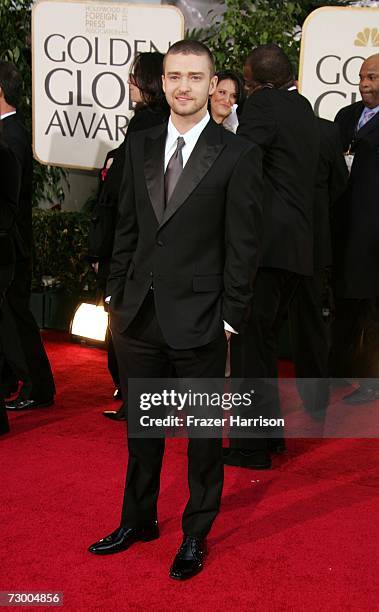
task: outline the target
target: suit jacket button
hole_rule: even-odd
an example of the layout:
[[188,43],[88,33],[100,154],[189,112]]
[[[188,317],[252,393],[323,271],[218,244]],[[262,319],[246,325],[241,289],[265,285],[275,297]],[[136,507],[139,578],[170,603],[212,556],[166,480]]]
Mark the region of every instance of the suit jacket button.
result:
[[163,241],[159,240],[157,240],[157,245],[161,247],[165,246],[164,245]]

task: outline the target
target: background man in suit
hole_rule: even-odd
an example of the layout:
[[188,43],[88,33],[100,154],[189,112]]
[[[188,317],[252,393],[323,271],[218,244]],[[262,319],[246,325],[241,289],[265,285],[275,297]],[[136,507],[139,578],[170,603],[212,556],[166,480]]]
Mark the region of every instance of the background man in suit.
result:
[[334,361],[339,361],[342,356],[352,353],[352,345],[357,349],[359,337],[362,345],[355,367],[350,371],[342,369],[334,371],[334,375],[367,377],[360,387],[344,399],[351,405],[379,399],[379,388],[377,380],[379,373],[379,331],[378,324],[379,310],[378,306],[379,294],[378,267],[379,257],[379,217],[378,213],[379,175],[378,169],[379,155],[379,54],[375,54],[364,61],[361,67],[359,89],[362,100],[340,110],[335,119],[340,128],[344,150],[354,155],[348,186],[336,209],[335,225],[336,249],[336,315],[334,339]]
[[[111,321],[123,386],[127,375],[134,378],[165,378],[173,365],[179,378],[224,377],[228,329],[239,331],[252,295],[252,282],[257,264],[261,209],[261,155],[258,148],[228,132],[210,119],[207,109],[208,97],[214,91],[216,83],[213,59],[207,47],[195,40],[175,42],[165,57],[163,84],[171,112],[168,124],[130,135],[120,196],[120,208],[109,284]],[[190,439],[188,449],[188,479],[190,495],[183,517],[184,539],[169,574],[173,579],[189,578],[202,569],[205,538],[219,510],[223,480],[221,439]],[[114,533],[91,546],[89,550],[97,555],[123,551],[136,541],[158,538],[157,503],[164,439],[141,439],[128,437],[129,459],[121,525]],[[129,406],[129,410],[138,410],[138,406]]]
[[[3,127],[4,139],[16,157],[21,169],[21,183],[15,231],[16,260],[14,278],[7,292],[7,302],[17,330],[22,354],[18,350],[17,362],[20,364],[26,361],[27,371],[23,378],[23,387],[18,397],[6,405],[8,409],[18,410],[51,405],[54,400],[55,388],[49,362],[42,343],[39,331],[29,307],[31,284],[32,213],[31,197],[32,193],[32,156],[30,138],[17,113],[22,91],[22,82],[20,73],[11,62],[0,61],[0,115]],[[6,327],[3,332],[7,336],[6,341],[9,346],[14,346],[16,341],[11,328]]]
[[[250,94],[244,106],[237,134],[258,144],[263,150],[264,201],[263,206],[263,243],[258,272],[255,278],[251,314],[245,334],[231,339],[231,371],[233,377],[276,379],[278,375],[277,362],[277,344],[278,332],[289,303],[301,276],[311,276],[313,272],[313,239],[312,214],[315,180],[318,157],[318,133],[313,111],[308,101],[298,93],[294,84],[292,68],[287,56],[277,45],[270,44],[257,47],[247,59],[244,69],[245,82]],[[224,462],[229,465],[266,469],[271,466],[270,450],[280,452],[283,448],[283,439],[245,439],[232,439],[230,448],[224,450]],[[256,415],[279,416],[279,401],[277,385],[269,385],[256,395]]]
[[18,206],[20,182],[20,167],[14,154],[5,143],[3,137],[3,127],[0,120],[0,434],[8,433],[9,429],[8,419],[5,407],[5,392],[3,386],[2,375],[2,371],[4,363],[3,328],[2,322],[4,315],[4,302],[5,294],[13,278],[15,260],[14,227]]
[[[330,340],[329,326],[325,321],[323,314],[327,284],[327,271],[332,265],[331,217],[335,203],[345,190],[348,179],[348,172],[343,153],[341,138],[337,126],[330,121],[317,117],[317,124],[320,136],[320,147],[313,212],[313,230],[314,242],[313,246],[314,272],[312,277],[306,276],[301,277],[288,309],[291,337],[292,352],[299,392],[306,410],[317,418],[322,418],[327,406],[329,395],[329,362]],[[301,379],[318,379],[305,381]]]

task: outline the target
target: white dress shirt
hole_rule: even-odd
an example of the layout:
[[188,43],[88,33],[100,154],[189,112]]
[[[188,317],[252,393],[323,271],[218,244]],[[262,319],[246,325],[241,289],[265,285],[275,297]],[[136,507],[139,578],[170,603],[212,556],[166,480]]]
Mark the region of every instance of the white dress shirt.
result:
[[365,106],[364,107],[359,119],[358,124],[358,130],[362,127],[372,118],[379,112],[379,105],[375,106],[377,107],[372,108],[372,109]]
[[207,110],[207,112],[203,119],[184,134],[182,134],[177,130],[172,121],[171,116],[169,118],[167,134],[165,150],[165,161],[164,170],[166,171],[167,166],[170,159],[176,150],[178,137],[182,136],[184,138],[185,144],[182,149],[183,167],[184,168],[202,132],[210,120],[210,116]]

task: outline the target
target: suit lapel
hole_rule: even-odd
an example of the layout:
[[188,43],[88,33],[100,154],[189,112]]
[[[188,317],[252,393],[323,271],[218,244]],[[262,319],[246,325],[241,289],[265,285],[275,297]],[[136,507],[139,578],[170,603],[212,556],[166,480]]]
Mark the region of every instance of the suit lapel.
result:
[[[361,129],[357,131],[357,137],[359,138],[366,135],[366,134],[379,127],[379,112],[377,112],[369,121],[365,123]],[[358,119],[359,121],[359,116]]]
[[225,145],[221,143],[220,132],[220,128],[211,119],[201,134],[186,164],[165,210],[163,216],[160,227],[164,225],[184,203],[209,170],[221,152]]
[[149,195],[158,223],[161,222],[164,210],[164,203],[165,199],[164,188],[164,166],[165,146],[167,130],[167,125],[164,125],[157,135],[152,137],[145,138],[144,163],[144,170],[147,188]]

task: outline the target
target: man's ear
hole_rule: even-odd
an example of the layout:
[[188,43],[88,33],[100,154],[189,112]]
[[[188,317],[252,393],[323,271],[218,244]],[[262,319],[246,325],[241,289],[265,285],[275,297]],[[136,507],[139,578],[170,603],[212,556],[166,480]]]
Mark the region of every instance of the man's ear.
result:
[[218,77],[217,76],[213,76],[211,79],[209,87],[209,94],[210,96],[214,93],[217,86],[218,81]]
[[166,93],[165,88],[165,77],[166,76],[162,75],[162,86],[164,93]]

